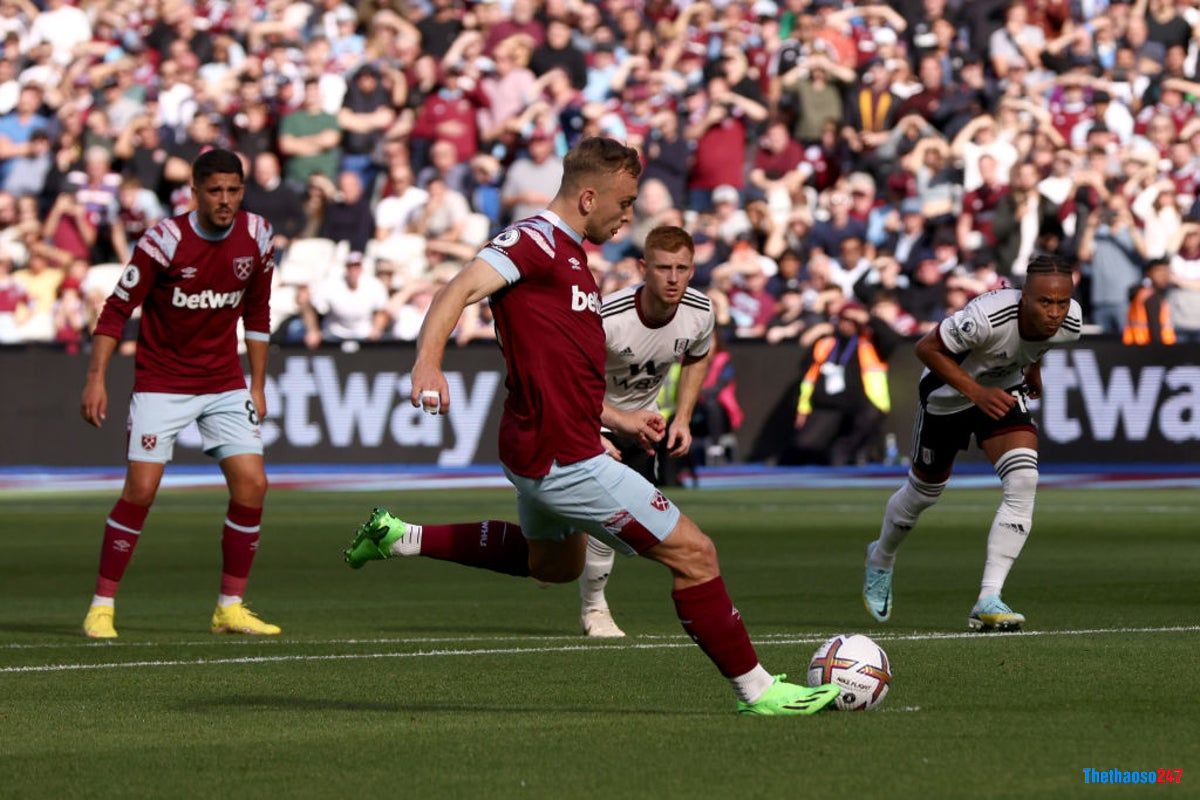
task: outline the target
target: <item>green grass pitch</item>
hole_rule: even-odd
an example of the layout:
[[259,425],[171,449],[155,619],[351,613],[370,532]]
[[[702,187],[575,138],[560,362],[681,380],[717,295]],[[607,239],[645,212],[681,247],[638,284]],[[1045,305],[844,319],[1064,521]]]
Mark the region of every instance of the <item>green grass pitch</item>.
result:
[[739,718],[728,686],[677,626],[664,569],[645,561],[619,559],[609,590],[614,613],[631,638],[614,643],[589,643],[577,635],[577,592],[422,559],[375,563],[351,572],[339,557],[355,526],[376,502],[418,522],[514,517],[507,491],[414,492],[385,496],[277,491],[271,495],[249,596],[255,608],[285,629],[278,641],[214,637],[206,631],[218,584],[223,494],[165,490],[152,513],[119,597],[117,644],[91,644],[77,632],[90,596],[108,495],[29,495],[0,498],[0,797],[532,797],[571,798],[1083,797],[1135,789],[1084,785],[1083,769],[1183,770],[1182,785],[1158,787],[1163,796],[1194,796],[1200,781],[1200,631],[1195,615],[1200,606],[1200,499],[1186,491],[1081,491],[1042,489],[1033,533],[1004,593],[1035,636],[966,635],[966,618],[975,596],[989,521],[999,492],[951,489],[911,536],[898,562],[895,613],[887,627],[873,622],[860,605],[863,546],[874,534],[888,491],[679,491],[673,497],[717,542],[727,583],[769,670],[801,676],[819,641],[837,632],[866,632],[886,648],[895,670],[892,690],[880,711],[785,719]]

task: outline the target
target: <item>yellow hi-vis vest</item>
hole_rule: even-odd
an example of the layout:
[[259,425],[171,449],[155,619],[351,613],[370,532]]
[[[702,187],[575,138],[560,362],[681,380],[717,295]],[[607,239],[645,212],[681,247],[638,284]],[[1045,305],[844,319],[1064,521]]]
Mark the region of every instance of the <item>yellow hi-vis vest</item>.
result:
[[[858,359],[865,394],[870,402],[885,414],[890,412],[890,397],[887,380],[887,366],[879,357],[873,345],[868,339],[859,337],[857,348]],[[821,339],[813,346],[813,362],[807,371],[802,382],[797,412],[804,414],[811,414],[812,408],[811,400],[821,367],[828,358],[836,342],[836,337],[828,336]]]

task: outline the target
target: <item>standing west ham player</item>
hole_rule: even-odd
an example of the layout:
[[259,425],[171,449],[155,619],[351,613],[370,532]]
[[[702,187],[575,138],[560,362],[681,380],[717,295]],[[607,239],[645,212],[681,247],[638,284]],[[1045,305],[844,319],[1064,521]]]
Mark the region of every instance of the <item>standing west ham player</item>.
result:
[[887,622],[892,612],[892,582],[896,552],[923,512],[937,502],[948,481],[958,452],[969,447],[972,436],[991,462],[1002,484],[1002,500],[990,527],[980,592],[967,620],[970,629],[984,632],[1020,629],[1026,619],[1002,601],[1000,591],[1031,530],[1038,474],[1038,436],[1026,402],[1041,396],[1040,358],[1052,347],[1077,340],[1081,332],[1081,309],[1073,297],[1072,265],[1056,257],[1039,255],[1030,260],[1024,289],[1000,289],[979,296],[916,343],[916,354],[927,367],[919,383],[920,403],[915,428],[911,470],[905,483],[888,501],[879,538],[868,545],[863,593],[864,603],[874,619]]
[[507,368],[507,395],[500,427],[500,459],[517,492],[520,525],[496,520],[450,525],[412,525],[376,508],[344,554],[352,568],[374,559],[421,555],[554,583],[574,582],[581,574],[589,534],[627,554],[641,554],[671,570],[675,610],[685,629],[734,687],[740,713],[774,715],[812,714],[835,701],[839,691],[830,684],[812,689],[790,684],[760,666],[746,629],[723,584],[714,543],[648,481],[606,454],[601,444],[601,423],[620,433],[655,440],[662,438],[663,418],[653,411],[625,412],[605,406],[605,337],[597,286],[588,268],[583,239],[599,245],[613,237],[631,218],[641,167],[638,152],[609,138],[585,138],[564,160],[563,184],[547,210],[505,229],[436,296],[423,325],[412,375],[412,403],[434,413],[447,413],[451,402],[441,365],[447,340],[465,307],[490,296]]
[[[192,186],[197,209],[159,222],[145,233],[100,316],[81,404],[82,418],[100,428],[107,414],[106,372],[123,327],[135,307],[143,305],[128,422],[128,467],[123,491],[106,522],[95,595],[83,626],[88,637],[114,639],[114,599],[180,431],[194,421],[199,425],[205,453],[218,461],[231,492],[222,537],[223,563],[219,599],[211,621],[212,633],[279,634],[280,627],[261,621],[241,601],[258,543],[263,503],[267,488],[259,423],[267,411],[264,392],[269,328],[269,298],[274,256],[271,227],[262,217],[240,210],[245,181],[240,159],[229,150],[215,149],[200,155],[192,165]],[[243,319],[251,376],[250,390],[246,388],[236,335],[238,319]]]
[[[684,456],[691,448],[691,418],[708,370],[715,319],[710,301],[704,294],[687,286],[694,272],[694,245],[689,232],[677,226],[661,226],[649,231],[644,246],[644,258],[640,264],[644,282],[606,296],[601,312],[606,336],[606,404],[625,411],[648,410],[659,414],[657,400],[660,388],[673,365],[682,362],[677,395],[677,408],[667,430],[665,446],[657,449],[672,457]],[[586,637],[619,638],[625,635],[613,618],[604,592],[614,564],[615,550],[597,539],[589,537],[583,574],[580,579],[580,623]],[[657,456],[636,441],[605,430],[606,450],[651,482],[656,484]]]

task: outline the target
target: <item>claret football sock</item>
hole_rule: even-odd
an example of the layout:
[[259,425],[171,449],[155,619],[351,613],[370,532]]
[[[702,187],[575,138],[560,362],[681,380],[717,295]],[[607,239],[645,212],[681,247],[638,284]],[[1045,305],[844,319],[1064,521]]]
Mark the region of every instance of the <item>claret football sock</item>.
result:
[[114,598],[137,543],[149,510],[148,506],[141,506],[119,499],[112,509],[106,521],[95,593],[100,598]]
[[519,577],[529,577],[529,553],[527,543],[518,524],[497,520],[479,522],[420,526],[419,540],[419,555],[485,569]]
[[684,629],[718,668],[722,675],[734,682],[735,691],[755,692],[763,677],[755,671],[760,668],[758,659],[739,612],[734,608],[722,578],[718,576],[704,583],[674,591],[672,595],[678,616]]
[[[222,542],[223,563],[220,593],[225,598],[239,598],[235,602],[239,602],[244,593],[253,561],[259,545],[262,509],[249,507],[230,501],[224,523]],[[232,605],[231,601],[220,605]]]

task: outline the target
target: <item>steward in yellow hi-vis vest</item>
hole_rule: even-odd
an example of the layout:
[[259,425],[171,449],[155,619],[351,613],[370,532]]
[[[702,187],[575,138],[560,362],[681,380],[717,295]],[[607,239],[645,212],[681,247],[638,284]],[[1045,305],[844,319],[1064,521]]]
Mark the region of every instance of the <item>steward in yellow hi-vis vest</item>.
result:
[[834,333],[817,340],[812,349],[810,362],[801,381],[795,421],[796,433],[792,450],[784,456],[785,461],[796,463],[821,463],[839,466],[862,460],[879,435],[883,420],[891,409],[886,360],[900,338],[886,323],[873,318],[858,303],[846,303],[834,314]]

